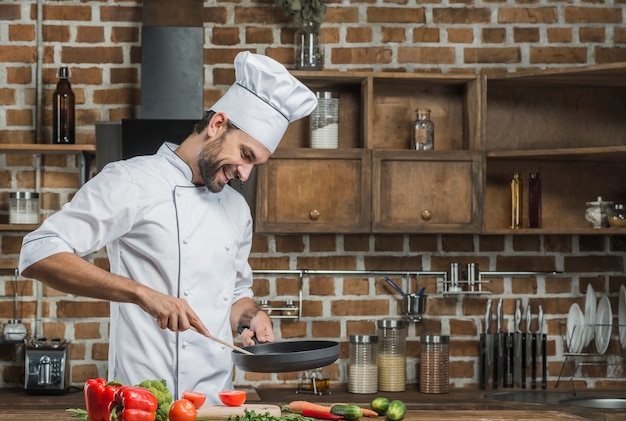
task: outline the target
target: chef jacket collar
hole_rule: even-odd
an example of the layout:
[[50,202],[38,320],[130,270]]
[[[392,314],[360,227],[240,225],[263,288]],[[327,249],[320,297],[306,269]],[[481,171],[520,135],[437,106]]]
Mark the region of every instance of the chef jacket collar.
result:
[[174,152],[180,145],[170,142],[166,142],[161,145],[156,154],[162,157],[181,172],[183,176],[189,183],[191,185],[195,186],[192,182],[193,176],[193,172],[189,165],[179,156]]

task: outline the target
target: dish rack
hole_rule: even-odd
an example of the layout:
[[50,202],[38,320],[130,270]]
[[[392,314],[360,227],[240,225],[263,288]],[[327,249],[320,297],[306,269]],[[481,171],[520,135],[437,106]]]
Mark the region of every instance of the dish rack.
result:
[[[572,385],[575,378],[596,378],[601,379],[626,377],[626,341],[622,347],[619,334],[621,329],[626,329],[626,325],[613,324],[607,325],[594,324],[587,326],[574,326],[571,333],[569,332],[565,321],[560,321],[560,330],[564,353],[564,359],[555,387],[558,387],[561,378],[569,375]],[[589,344],[583,346],[579,352],[570,352],[570,344],[575,344],[577,335],[584,335],[584,330],[590,328],[594,330],[594,337]],[[596,346],[595,334],[599,328],[610,329],[610,337],[606,352],[602,353]]]

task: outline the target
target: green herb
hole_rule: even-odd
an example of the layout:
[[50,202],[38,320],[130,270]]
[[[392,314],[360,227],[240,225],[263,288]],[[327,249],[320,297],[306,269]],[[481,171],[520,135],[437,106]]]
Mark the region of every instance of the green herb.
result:
[[79,419],[89,421],[88,415],[86,410],[79,408],[69,408],[65,410],[74,414],[73,417]]
[[308,22],[322,23],[326,9],[325,0],[277,0],[278,4],[284,9],[286,14],[294,17],[296,21],[299,25]]
[[294,413],[280,416],[278,417],[273,416],[268,412],[261,415],[257,415],[254,410],[249,411],[244,409],[244,416],[230,416],[227,421],[315,421],[313,418],[305,417],[299,414]]

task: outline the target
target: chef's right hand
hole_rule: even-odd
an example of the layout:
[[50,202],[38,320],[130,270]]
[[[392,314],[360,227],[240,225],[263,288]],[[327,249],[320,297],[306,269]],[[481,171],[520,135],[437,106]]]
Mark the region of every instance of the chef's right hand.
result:
[[162,329],[168,329],[172,331],[183,331],[192,328],[206,336],[210,335],[208,328],[202,322],[198,316],[185,299],[179,298],[153,291],[152,292],[149,299],[142,301],[146,304],[141,306],[146,312],[155,318],[158,326]]

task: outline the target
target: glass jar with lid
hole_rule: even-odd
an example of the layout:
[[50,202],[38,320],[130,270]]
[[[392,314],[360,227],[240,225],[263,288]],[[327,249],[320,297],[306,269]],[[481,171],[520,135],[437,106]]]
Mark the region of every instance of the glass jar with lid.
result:
[[376,393],[378,389],[378,372],[377,359],[378,335],[351,335],[349,346],[349,380],[348,391],[352,393],[361,393],[363,394]]
[[377,361],[378,361],[378,390],[391,392],[404,391],[406,387],[406,334],[407,322],[403,319],[387,319],[378,321],[378,335],[379,341]]

